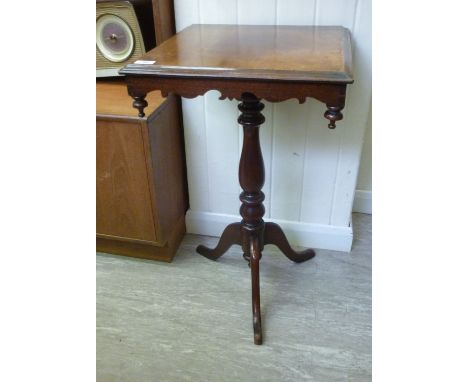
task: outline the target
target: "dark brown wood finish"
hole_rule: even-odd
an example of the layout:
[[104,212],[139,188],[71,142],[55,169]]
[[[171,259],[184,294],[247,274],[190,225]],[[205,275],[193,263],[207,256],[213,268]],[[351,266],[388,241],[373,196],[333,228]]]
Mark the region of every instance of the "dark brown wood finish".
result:
[[224,254],[233,244],[242,245],[241,227],[241,223],[232,223],[225,228],[223,232],[216,248],[212,249],[207,248],[206,246],[200,245],[197,247],[196,251],[207,258],[211,260],[215,260]]
[[289,244],[286,237],[284,233],[278,224],[270,222],[265,224],[264,245],[271,244],[275,245],[292,261],[299,263],[303,262],[312,258],[315,256],[315,251],[312,249],[307,249],[303,251],[299,252],[294,251]]
[[152,0],[153,11],[154,25],[156,37],[156,41],[157,45],[159,45],[166,40],[175,34],[174,6],[173,0]]
[[204,94],[210,90],[218,90],[221,94],[220,99],[234,99],[241,101],[246,89],[259,98],[271,102],[279,102],[291,99],[298,99],[299,103],[304,103],[307,97],[312,97],[328,105],[327,107],[341,110],[344,106],[346,94],[346,85],[331,83],[305,83],[301,81],[258,81],[237,79],[227,80],[208,78],[153,77],[150,75],[138,76],[127,77],[129,95],[139,102],[133,105],[141,114],[145,107],[139,101],[144,99],[147,93],[158,89],[164,97],[170,94],[177,94],[185,98],[194,98]]
[[265,196],[262,190],[265,178],[264,164],[261,150],[259,128],[265,119],[261,112],[264,106],[256,96],[250,93],[244,93],[239,108],[241,112],[238,121],[243,127],[244,136],[243,145],[239,167],[239,182],[243,190],[239,197],[242,203],[240,208],[241,222],[230,224],[223,233],[217,247],[213,250],[201,245],[197,248],[197,252],[214,261],[223,254],[234,244],[241,245],[244,253],[244,257],[248,262],[251,268],[252,286],[252,302],[254,337],[254,344],[262,344],[261,312],[260,305],[259,264],[264,244],[274,244],[291,260],[297,262],[303,262],[315,256],[315,252],[311,249],[298,253],[291,248],[281,228],[275,223],[265,223],[263,219],[265,211],[263,203]]
[[296,97],[302,104],[308,96],[326,104],[325,118],[329,120],[328,128],[334,129],[343,116],[342,111],[345,105],[346,86],[352,82],[350,36],[348,31],[341,27],[194,25],[181,32],[145,55],[142,59],[155,62],[149,65],[131,64],[120,71],[126,75],[129,96],[133,97],[140,116],[144,115],[144,100],[147,94],[155,89],[160,90],[163,96],[174,94],[190,99],[204,94],[210,90],[218,90],[221,94],[220,99],[226,98],[240,100],[238,121],[243,127],[244,137],[239,169],[239,181],[242,188],[240,214],[243,221],[227,225],[216,248],[198,247],[196,251],[211,260],[216,260],[234,244],[241,245],[246,259],[251,269],[254,344],[262,344],[260,297],[259,265],[264,245],[274,244],[291,260],[298,263],[314,258],[315,254],[312,248],[298,253],[292,249],[280,227],[274,223],[265,223],[263,219],[264,212],[262,188],[265,176],[258,129],[264,121],[262,99],[275,103]]
[[239,181],[243,191],[240,195],[241,202],[240,213],[242,217],[241,227],[242,231],[242,245],[244,256],[249,262],[251,268],[252,290],[252,302],[254,337],[254,343],[258,345],[262,343],[261,315],[260,308],[259,263],[263,246],[264,225],[263,217],[265,210],[263,203],[265,196],[261,190],[264,184],[265,177],[264,164],[260,144],[259,126],[266,120],[261,113],[264,106],[256,96],[250,93],[244,93],[239,108],[241,112],[238,121],[243,127],[243,145],[239,167]]

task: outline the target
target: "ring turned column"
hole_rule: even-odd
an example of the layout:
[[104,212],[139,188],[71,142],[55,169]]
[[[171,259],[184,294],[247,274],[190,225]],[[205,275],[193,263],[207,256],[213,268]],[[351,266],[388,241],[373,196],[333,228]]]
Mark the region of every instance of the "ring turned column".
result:
[[242,101],[238,107],[241,112],[238,121],[243,127],[243,145],[239,167],[239,181],[243,191],[240,195],[240,200],[242,204],[240,208],[241,222],[241,240],[244,257],[249,263],[251,270],[254,343],[258,345],[262,343],[261,314],[260,307],[259,264],[263,247],[263,241],[265,225],[263,218],[265,211],[263,203],[265,196],[261,190],[265,182],[264,164],[260,145],[259,128],[265,119],[261,112],[265,105],[251,93],[242,93]]
[[240,200],[242,204],[240,208],[242,239],[242,246],[244,253],[244,257],[249,261],[250,257],[251,237],[258,237],[261,251],[263,248],[263,234],[265,225],[263,218],[265,211],[263,203],[265,196],[261,190],[264,184],[265,179],[264,164],[261,149],[259,135],[259,127],[266,120],[261,113],[265,105],[251,93],[243,93],[242,100],[238,107],[241,112],[238,121],[243,127],[243,144],[239,167],[239,182],[243,191],[240,195]]

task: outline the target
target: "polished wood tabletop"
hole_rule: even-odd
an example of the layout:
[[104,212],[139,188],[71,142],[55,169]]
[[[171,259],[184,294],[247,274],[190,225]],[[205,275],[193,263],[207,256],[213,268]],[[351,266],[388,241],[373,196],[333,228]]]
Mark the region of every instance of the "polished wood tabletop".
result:
[[190,26],[147,53],[134,63],[126,66],[120,73],[130,75],[142,75],[188,77],[204,77],[230,79],[276,80],[318,82],[348,84],[353,82],[352,76],[350,32],[345,28],[338,26],[269,26],[247,25],[218,25],[206,24]]

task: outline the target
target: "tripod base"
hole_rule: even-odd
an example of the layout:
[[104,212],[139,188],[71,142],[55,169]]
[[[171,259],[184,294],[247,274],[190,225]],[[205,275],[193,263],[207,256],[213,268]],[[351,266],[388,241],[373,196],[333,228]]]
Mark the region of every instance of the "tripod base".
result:
[[217,246],[213,250],[200,244],[196,250],[198,253],[211,260],[215,260],[222,256],[234,244],[243,246],[244,250],[244,257],[248,262],[251,270],[252,290],[252,305],[253,319],[254,341],[255,345],[262,345],[262,339],[261,315],[260,304],[259,265],[262,254],[263,246],[269,244],[276,245],[284,255],[294,262],[299,263],[309,260],[315,256],[315,252],[312,248],[299,252],[293,250],[280,226],[275,223],[268,222],[264,224],[264,230],[247,233],[243,228],[241,223],[232,223],[225,228]]

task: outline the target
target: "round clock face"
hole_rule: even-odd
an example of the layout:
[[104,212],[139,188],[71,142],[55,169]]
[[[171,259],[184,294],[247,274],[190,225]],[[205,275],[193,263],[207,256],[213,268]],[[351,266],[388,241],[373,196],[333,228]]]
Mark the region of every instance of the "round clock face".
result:
[[128,59],[132,54],[134,47],[134,37],[131,29],[125,21],[119,17],[111,14],[107,14],[98,18],[96,22],[96,43],[99,50],[105,58],[113,62],[122,62]]

